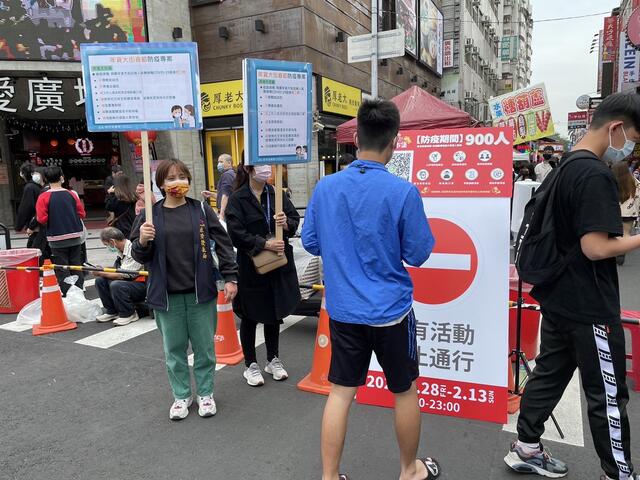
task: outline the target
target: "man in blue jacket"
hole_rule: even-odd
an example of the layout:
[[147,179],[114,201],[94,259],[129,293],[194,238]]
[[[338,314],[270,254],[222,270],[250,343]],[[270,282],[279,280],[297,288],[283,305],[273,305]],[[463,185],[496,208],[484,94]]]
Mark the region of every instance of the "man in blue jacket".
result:
[[400,123],[398,108],[388,100],[364,101],[358,112],[358,128],[354,140],[359,149],[358,159],[345,170],[320,180],[307,208],[302,234],[303,245],[308,252],[322,257],[325,276],[327,309],[330,317],[332,352],[329,380],[334,384],[325,408],[322,429],[323,480],[344,480],[349,478],[338,470],[344,444],[349,409],[358,387],[365,384],[372,352],[376,354],[385,374],[389,390],[395,395],[395,427],[400,450],[401,480],[431,480],[440,476],[440,469],[435,459],[416,459],[421,426],[416,383],[419,373],[416,336],[416,323],[412,308],[413,287],[411,279],[402,262],[418,267],[428,259],[434,243],[421,198],[415,187],[388,172],[385,166],[391,159],[396,144]]

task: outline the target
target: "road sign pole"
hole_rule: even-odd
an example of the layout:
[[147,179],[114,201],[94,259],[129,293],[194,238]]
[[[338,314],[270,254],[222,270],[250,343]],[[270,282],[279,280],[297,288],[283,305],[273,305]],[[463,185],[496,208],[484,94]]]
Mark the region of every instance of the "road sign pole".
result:
[[378,0],[371,0],[371,32],[372,36],[371,40],[372,44],[371,67],[371,94],[374,99],[378,98]]

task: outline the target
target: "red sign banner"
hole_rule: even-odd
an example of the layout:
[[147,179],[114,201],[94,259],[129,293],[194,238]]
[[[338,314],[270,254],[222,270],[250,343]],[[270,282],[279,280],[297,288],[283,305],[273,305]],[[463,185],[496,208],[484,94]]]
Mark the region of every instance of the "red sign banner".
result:
[[616,54],[618,47],[618,16],[614,17],[606,17],[604,20],[603,39],[602,62],[615,62]]
[[392,164],[400,158],[411,165],[411,182],[415,184],[423,197],[511,197],[511,179],[513,130],[507,126],[500,128],[482,128],[447,130],[417,131],[401,131]]

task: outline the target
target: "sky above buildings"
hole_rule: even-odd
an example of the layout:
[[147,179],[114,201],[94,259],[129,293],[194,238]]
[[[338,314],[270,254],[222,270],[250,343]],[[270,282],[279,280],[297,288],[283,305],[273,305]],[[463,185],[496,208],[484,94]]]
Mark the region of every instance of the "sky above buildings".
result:
[[[593,37],[603,26],[604,17],[608,16],[612,9],[620,5],[620,0],[581,0],[577,1],[559,0],[531,0],[534,20],[532,55],[532,84],[544,82],[551,106],[551,110],[557,133],[567,136],[567,113],[577,110],[575,103],[578,96],[585,94],[597,95],[597,48],[593,53],[589,53]],[[572,17],[607,12],[602,15],[558,21],[540,22],[540,20],[562,17]]]

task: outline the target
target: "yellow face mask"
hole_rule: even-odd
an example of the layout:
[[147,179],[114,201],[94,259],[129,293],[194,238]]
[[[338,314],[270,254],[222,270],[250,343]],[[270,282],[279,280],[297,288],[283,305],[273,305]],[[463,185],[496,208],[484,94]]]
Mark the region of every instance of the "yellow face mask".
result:
[[180,198],[184,197],[190,188],[188,181],[178,180],[179,181],[167,182],[164,188],[166,193],[171,196],[176,198]]

